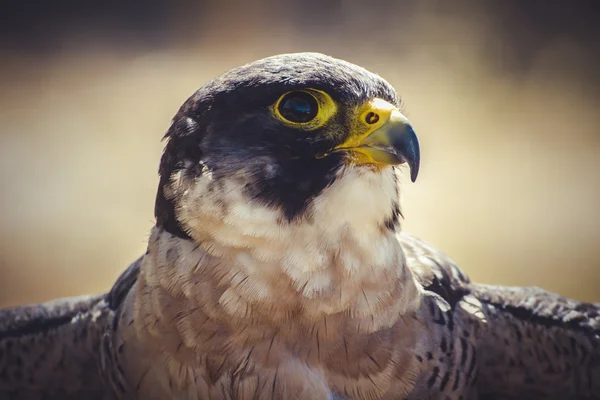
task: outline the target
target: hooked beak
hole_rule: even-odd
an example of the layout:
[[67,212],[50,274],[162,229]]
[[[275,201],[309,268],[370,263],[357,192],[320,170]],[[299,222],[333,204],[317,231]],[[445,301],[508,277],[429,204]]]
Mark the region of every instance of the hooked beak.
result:
[[359,114],[358,125],[360,132],[351,134],[348,140],[334,149],[334,151],[344,151],[352,153],[352,162],[357,165],[368,164],[379,166],[396,165],[407,163],[411,171],[411,179],[414,183],[418,174],[420,163],[420,153],[418,139],[409,121],[395,106],[381,99],[373,99]]

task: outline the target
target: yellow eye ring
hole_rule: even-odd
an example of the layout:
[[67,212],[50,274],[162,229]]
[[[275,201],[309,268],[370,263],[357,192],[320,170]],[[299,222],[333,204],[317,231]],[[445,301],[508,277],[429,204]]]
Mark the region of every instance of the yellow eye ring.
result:
[[288,126],[299,128],[305,130],[312,130],[324,125],[337,111],[337,106],[331,97],[325,92],[315,89],[304,89],[284,93],[275,103],[272,107],[272,112],[274,116]]

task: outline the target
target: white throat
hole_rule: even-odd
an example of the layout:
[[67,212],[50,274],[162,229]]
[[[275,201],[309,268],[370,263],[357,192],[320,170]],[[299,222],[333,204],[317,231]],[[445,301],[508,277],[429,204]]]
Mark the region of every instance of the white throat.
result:
[[400,315],[418,307],[418,289],[411,272],[405,265],[404,255],[394,232],[385,227],[385,220],[390,217],[398,197],[395,172],[391,170],[377,172],[364,168],[352,168],[341,173],[337,180],[312,202],[304,219],[296,222],[287,222],[281,211],[248,201],[242,191],[244,176],[216,184],[209,174],[204,174],[192,183],[177,175],[173,177],[169,194],[178,206],[176,210],[178,218],[188,230],[194,241],[179,239],[155,227],[150,241],[155,266],[159,271],[163,265],[170,286],[181,286],[183,292],[188,291],[193,283],[200,280],[213,282],[213,291],[219,291],[218,302],[227,314],[241,316],[250,313],[272,319],[288,318],[291,309],[309,319],[317,319],[325,315],[344,313],[360,318],[378,316]]

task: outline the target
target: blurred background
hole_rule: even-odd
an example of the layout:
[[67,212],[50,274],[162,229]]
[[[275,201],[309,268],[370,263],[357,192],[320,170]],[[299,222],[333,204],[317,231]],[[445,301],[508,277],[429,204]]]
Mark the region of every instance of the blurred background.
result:
[[535,285],[585,301],[600,301],[600,44],[600,1],[444,1],[392,0],[208,1],[147,0],[143,1],[3,1],[0,23],[0,307],[108,290],[121,271],[145,250],[148,233],[153,224],[153,208],[162,136],[180,105],[197,88],[216,75],[243,63],[282,52],[319,51],[359,64],[383,76],[395,86],[405,101],[405,111],[419,133],[422,149],[422,165],[418,183],[403,185],[405,229],[447,252],[477,281],[511,285]]

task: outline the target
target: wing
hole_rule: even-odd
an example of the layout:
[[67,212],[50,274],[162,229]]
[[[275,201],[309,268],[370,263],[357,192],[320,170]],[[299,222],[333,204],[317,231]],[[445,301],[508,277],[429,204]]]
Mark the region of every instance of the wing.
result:
[[464,272],[445,254],[423,242],[407,234],[400,234],[398,237],[404,251],[407,264],[417,280],[423,287],[422,306],[417,315],[426,328],[422,333],[421,340],[414,349],[421,373],[410,399],[437,398],[451,399],[468,398],[477,398],[473,387],[477,374],[477,346],[475,333],[480,325],[480,314],[473,305],[476,301],[471,292],[471,282]]
[[113,287],[107,296],[107,302],[110,313],[106,333],[102,338],[100,353],[100,365],[101,373],[111,395],[117,398],[131,398],[130,387],[122,373],[122,369],[120,365],[120,353],[118,344],[115,343],[125,299],[136,282],[138,278],[143,257],[140,257],[125,270],[117,280]]
[[98,346],[106,313],[104,296],[62,299],[37,305],[24,306],[0,311],[0,398],[30,399],[47,398],[76,399],[102,399],[104,394],[102,381],[97,367],[98,357]]
[[500,399],[509,398],[600,399],[600,304],[581,303],[538,288],[506,287],[482,285],[473,285],[473,293],[481,302],[488,322],[479,340],[479,378],[480,394]]
[[140,272],[140,268],[143,257],[140,257],[127,268],[119,277],[108,294],[107,299],[109,309],[115,312],[119,310],[123,301],[137,280]]
[[448,303],[448,312],[454,314],[467,310],[475,316],[466,322],[476,328],[476,359],[478,374],[476,383],[480,397],[488,399],[600,399],[600,304],[581,303],[538,288],[493,286],[473,283],[449,257],[425,243],[406,234],[400,234],[399,239],[405,251],[408,264],[427,292],[432,292]]
[[458,302],[471,292],[470,288],[471,282],[467,275],[445,254],[424,242],[412,236],[405,233],[399,233],[398,238],[403,248],[407,260],[407,264],[414,273],[417,280],[426,290],[437,294],[449,304],[452,310]]
[[120,305],[137,278],[141,257],[129,267],[119,278],[111,291],[105,295],[62,299],[41,304],[0,310],[0,398],[31,399],[51,398],[70,399],[105,399],[110,398],[100,367],[102,339],[106,337],[107,328],[114,320],[113,316],[119,309]]

